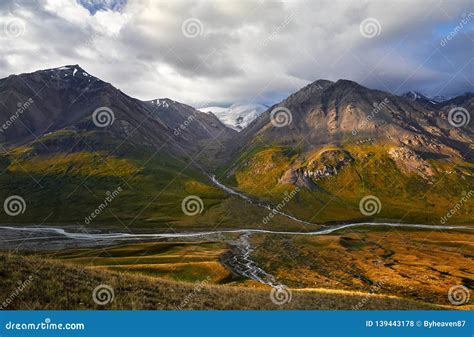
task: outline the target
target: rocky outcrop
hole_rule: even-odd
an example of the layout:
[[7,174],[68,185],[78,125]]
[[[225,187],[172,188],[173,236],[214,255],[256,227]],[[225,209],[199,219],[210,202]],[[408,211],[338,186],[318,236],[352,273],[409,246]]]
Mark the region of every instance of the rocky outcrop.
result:
[[346,166],[353,162],[354,160],[347,151],[339,150],[327,150],[318,155],[316,159],[310,161],[304,166],[287,170],[280,179],[279,183],[288,183],[307,188],[313,189],[317,186],[315,182],[327,177],[335,176]]
[[431,165],[426,161],[419,156],[413,151],[406,147],[396,147],[389,150],[388,153],[399,169],[403,172],[409,174],[416,174],[427,180],[434,175]]
[[[400,140],[401,143],[417,151],[421,151],[425,153],[431,153],[437,155],[447,155],[459,157],[462,157],[462,154],[458,150],[451,148],[444,144],[439,142],[436,138],[432,137],[431,138],[424,135],[414,134],[416,135],[404,135]],[[433,128],[429,130],[434,134],[439,132],[439,129]]]
[[325,177],[328,177],[336,175],[346,166],[353,162],[354,160],[348,152],[340,149],[334,150],[327,150],[319,154],[315,160],[311,160],[303,169],[303,172],[305,176],[310,178],[315,181],[317,181]]
[[315,183],[306,175],[305,174],[303,169],[302,168],[298,168],[296,169],[290,169],[286,171],[280,179],[279,182],[281,184],[290,184],[309,189],[314,189],[317,187]]

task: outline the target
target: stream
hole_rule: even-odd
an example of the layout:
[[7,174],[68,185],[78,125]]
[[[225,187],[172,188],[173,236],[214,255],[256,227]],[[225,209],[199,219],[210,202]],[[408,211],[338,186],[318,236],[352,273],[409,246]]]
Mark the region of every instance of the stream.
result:
[[[223,240],[233,247],[231,256],[227,264],[235,273],[273,287],[281,286],[274,277],[263,270],[250,258],[253,251],[248,237],[253,234],[313,236],[329,234],[352,227],[368,226],[429,229],[438,230],[464,230],[473,231],[474,227],[391,223],[376,223],[364,222],[330,226],[307,232],[270,230],[264,229],[237,229],[202,231],[189,231],[165,233],[141,233],[109,232],[72,225],[59,227],[47,226],[0,225],[0,250],[49,251],[64,249],[102,247],[120,243],[150,241],[168,239],[192,239]],[[256,201],[220,183],[214,176],[210,176],[213,183],[227,193],[238,197],[248,202],[264,208],[296,221],[307,224],[316,225],[297,218],[273,208],[269,205]]]

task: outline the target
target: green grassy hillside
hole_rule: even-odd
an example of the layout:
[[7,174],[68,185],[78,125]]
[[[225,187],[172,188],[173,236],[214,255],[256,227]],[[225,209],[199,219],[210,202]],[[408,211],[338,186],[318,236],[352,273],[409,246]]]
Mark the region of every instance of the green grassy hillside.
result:
[[[151,227],[160,229],[179,228],[207,229],[236,227],[245,228],[262,226],[261,219],[269,213],[236,197],[231,197],[211,184],[208,177],[193,165],[191,160],[186,161],[165,151],[157,151],[153,148],[134,144],[102,132],[62,130],[45,136],[24,146],[13,148],[0,154],[0,193],[4,196],[19,195],[25,200],[26,208],[24,213],[12,216],[0,211],[0,223],[41,224],[77,224],[101,228],[105,225],[120,227]],[[189,196],[198,196],[202,201],[201,212],[191,216],[182,211],[182,200]],[[287,228],[296,225],[292,221],[281,217],[271,221],[268,226]],[[97,210],[97,214],[92,219],[90,214]]]
[[[243,152],[232,167],[220,172],[220,176],[227,177],[226,182],[233,185],[239,190],[257,198],[264,199],[273,204],[281,203],[287,193],[295,189],[298,183],[285,181],[285,175],[290,170],[316,170],[326,166],[335,166],[337,161],[341,163],[337,173],[317,178],[310,177],[305,179],[311,186],[301,186],[300,191],[284,207],[284,211],[314,222],[385,219],[407,222],[441,224],[441,218],[455,207],[457,211],[444,223],[449,224],[472,223],[472,215],[474,211],[474,201],[469,195],[474,186],[474,164],[463,160],[433,159],[419,160],[431,166],[430,176],[424,176],[422,172],[394,161],[388,152],[395,147],[389,144],[345,144],[340,146],[330,145],[308,152],[299,152],[284,146],[257,146]],[[366,195],[373,195],[380,199],[381,207],[380,212],[372,216],[363,215],[359,209],[359,201]],[[464,196],[468,197],[461,207],[456,206]]]

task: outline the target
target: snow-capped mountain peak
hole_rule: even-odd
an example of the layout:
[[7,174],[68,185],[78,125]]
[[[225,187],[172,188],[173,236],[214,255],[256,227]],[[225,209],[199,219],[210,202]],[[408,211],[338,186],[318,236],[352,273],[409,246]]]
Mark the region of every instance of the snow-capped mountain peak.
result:
[[55,68],[48,69],[44,70],[45,74],[49,74],[49,77],[52,78],[64,80],[69,79],[73,79],[76,81],[83,81],[87,83],[98,80],[98,79],[88,73],[78,65],[68,65]]
[[416,101],[427,104],[431,104],[434,105],[439,103],[439,102],[433,99],[428,96],[423,94],[416,91],[410,91],[405,93],[401,96],[415,101]]

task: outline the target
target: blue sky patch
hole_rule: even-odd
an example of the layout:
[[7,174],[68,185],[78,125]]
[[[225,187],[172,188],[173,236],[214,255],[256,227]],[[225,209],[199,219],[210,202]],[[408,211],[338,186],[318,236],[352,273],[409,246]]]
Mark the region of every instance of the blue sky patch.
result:
[[127,1],[128,0],[77,0],[77,2],[89,11],[91,15],[95,15],[98,11],[105,11],[109,10],[114,11],[119,11],[126,5]]

